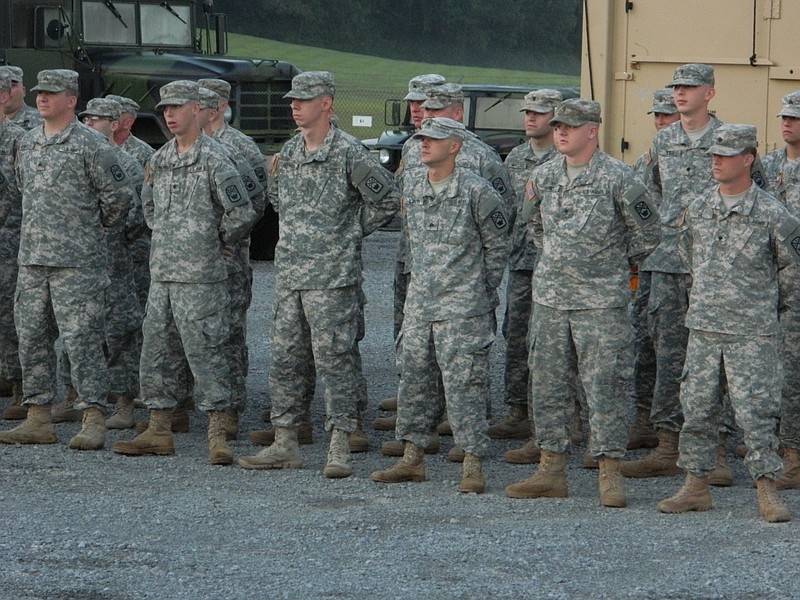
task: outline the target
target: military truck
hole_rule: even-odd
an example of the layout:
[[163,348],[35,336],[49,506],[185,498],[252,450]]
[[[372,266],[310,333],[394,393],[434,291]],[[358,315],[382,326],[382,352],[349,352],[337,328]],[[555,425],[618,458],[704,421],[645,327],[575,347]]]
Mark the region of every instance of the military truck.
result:
[[[492,85],[464,84],[464,125],[497,150],[501,157],[505,158],[514,147],[525,141],[523,118],[520,112],[524,97],[528,92],[546,87],[560,90],[565,98],[578,97],[579,91],[577,87],[534,85]],[[384,167],[393,172],[398,168],[403,144],[414,133],[406,101],[391,99],[385,102],[385,123],[393,129],[385,131],[377,140],[364,140],[365,145],[373,152]]]
[[716,95],[709,106],[724,122],[753,124],[758,128],[759,152],[765,153],[783,145],[777,116],[783,94],[800,88],[800,38],[797,34],[797,25],[800,21],[800,2],[783,0],[645,0],[592,0],[584,3],[581,84],[582,96],[601,102],[603,123],[600,129],[600,145],[607,152],[631,164],[646,150],[655,132],[651,116],[646,114],[650,106],[653,91],[668,84],[676,67],[689,62],[708,63],[715,67]]
[[[20,66],[24,71],[28,89],[35,84],[37,72],[43,69],[68,68],[79,72],[79,108],[94,97],[116,94],[132,98],[143,107],[132,132],[157,148],[171,136],[155,108],[160,86],[177,79],[221,78],[232,84],[228,122],[253,138],[264,153],[274,153],[293,134],[295,127],[288,103],[282,96],[291,88],[291,78],[299,72],[293,65],[279,60],[227,57],[227,22],[224,14],[214,13],[212,0],[91,0],[0,0],[0,63]],[[277,216],[268,207],[268,213],[254,231],[251,253],[254,258],[268,258],[277,240]]]

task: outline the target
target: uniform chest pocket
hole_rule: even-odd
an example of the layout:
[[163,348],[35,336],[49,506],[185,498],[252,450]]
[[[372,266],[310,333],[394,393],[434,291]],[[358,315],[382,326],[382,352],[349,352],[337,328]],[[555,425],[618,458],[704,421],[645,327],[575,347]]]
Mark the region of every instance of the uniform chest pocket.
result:
[[208,195],[208,190],[206,174],[204,170],[190,170],[187,174],[183,187],[174,179],[173,184],[174,188],[181,197],[181,204],[186,210],[190,209],[193,203],[193,199],[199,194],[203,194]]
[[83,152],[79,149],[67,147],[59,147],[54,151],[42,153],[33,161],[32,168],[34,177],[51,185],[56,183],[75,178],[82,182],[86,177],[84,170]]
[[769,233],[766,226],[756,225],[749,223],[732,223],[729,229],[729,251],[726,259],[739,269],[748,271],[757,268],[763,268],[768,259],[767,255],[769,251]]
[[601,241],[605,239],[615,213],[612,209],[606,211],[606,204],[610,205],[611,201],[606,194],[583,194],[572,197],[566,194],[559,203],[553,205],[549,214],[553,231],[566,243],[575,244],[583,244]]

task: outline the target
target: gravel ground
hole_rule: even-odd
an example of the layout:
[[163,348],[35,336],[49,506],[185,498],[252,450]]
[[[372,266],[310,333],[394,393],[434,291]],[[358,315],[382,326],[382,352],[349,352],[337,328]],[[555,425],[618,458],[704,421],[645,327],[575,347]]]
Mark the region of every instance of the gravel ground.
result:
[[[12,599],[257,598],[702,598],[707,599],[798,598],[799,521],[771,526],[759,519],[755,494],[741,461],[731,455],[736,481],[733,488],[713,489],[714,510],[699,514],[661,515],[654,504],[677,489],[682,479],[628,480],[629,508],[605,509],[598,505],[597,472],[580,469],[580,450],[569,457],[569,499],[510,500],[503,495],[504,486],[528,476],[533,468],[504,464],[501,453],[520,442],[494,442],[486,465],[487,493],[477,496],[457,493],[461,467],[445,460],[452,439],[443,438],[443,453],[426,457],[427,483],[386,486],[369,481],[369,473],[393,462],[376,451],[391,434],[368,430],[373,450],[354,458],[355,475],[345,480],[326,480],[321,473],[329,439],[322,429],[322,401],[318,398],[314,405],[315,444],[301,447],[306,466],[299,470],[263,472],[208,465],[204,417],[195,414],[190,433],[177,435],[175,457],[124,458],[109,451],[80,453],[66,449],[66,441],[78,430],[78,424],[58,424],[59,444],[39,447],[0,446],[0,597]],[[361,347],[373,406],[365,417],[368,424],[378,415],[377,402],[396,390],[391,332],[391,277],[397,232],[377,232],[365,244],[367,335]],[[251,349],[250,404],[243,418],[243,435],[232,445],[237,456],[255,453],[245,433],[262,427],[258,416],[268,405],[266,378],[269,361],[265,330],[273,285],[273,263],[256,263],[250,330]],[[493,393],[496,415],[506,415],[501,399],[502,338],[494,349]],[[783,497],[800,520],[800,492],[785,492]],[[133,434],[112,432],[106,447]]]

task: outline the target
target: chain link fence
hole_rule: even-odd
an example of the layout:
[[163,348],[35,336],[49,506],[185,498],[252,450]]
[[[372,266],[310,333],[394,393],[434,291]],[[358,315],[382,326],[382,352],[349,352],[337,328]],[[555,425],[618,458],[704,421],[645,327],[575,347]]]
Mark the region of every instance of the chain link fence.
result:
[[337,87],[334,105],[334,110],[337,117],[339,128],[360,139],[378,138],[382,132],[391,127],[386,124],[386,102],[390,99],[401,99],[405,95],[399,90],[394,93],[388,93],[384,90],[342,89]]

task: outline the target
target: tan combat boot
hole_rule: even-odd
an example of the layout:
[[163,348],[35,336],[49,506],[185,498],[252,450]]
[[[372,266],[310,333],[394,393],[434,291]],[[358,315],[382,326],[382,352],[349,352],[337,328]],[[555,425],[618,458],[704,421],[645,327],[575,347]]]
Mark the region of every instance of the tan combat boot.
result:
[[727,446],[728,434],[720,434],[718,445],[716,451],[716,458],[715,467],[708,477],[708,484],[717,487],[730,487],[734,484],[732,471],[727,461]]
[[778,490],[791,489],[800,489],[800,453],[799,449],[786,447],[784,454],[784,470],[781,476],[775,483]]
[[106,429],[131,429],[134,425],[134,400],[123,395],[113,395],[109,397],[109,402],[115,404],[115,408],[112,414],[106,421],[105,425]]
[[627,506],[627,497],[624,487],[622,474],[620,470],[620,460],[601,456],[599,460],[599,480],[600,502],[602,506],[621,508]]
[[221,424],[226,440],[237,440],[239,429],[239,411],[235,408],[230,408],[223,411],[221,415]]
[[462,478],[459,487],[460,493],[483,493],[485,489],[485,479],[482,470],[481,460],[477,455],[470,453],[466,453],[463,463]]
[[448,451],[447,459],[451,462],[463,463],[465,457],[465,451],[461,447],[456,445]]
[[658,430],[659,443],[653,452],[638,460],[621,462],[621,471],[625,477],[636,478],[643,478],[680,475],[684,471],[676,465],[679,457],[678,443],[679,439],[679,433],[665,430]]
[[208,413],[209,421],[207,435],[209,450],[209,460],[212,465],[230,465],[233,461],[233,453],[227,442],[227,432],[225,428],[225,414],[229,409],[225,411],[213,411]]
[[376,471],[371,473],[370,478],[374,481],[385,483],[416,482],[421,482],[425,481],[424,452],[423,448],[414,445],[406,441],[403,457],[388,469],[383,471]]
[[[273,444],[275,439],[275,428],[254,431],[249,434],[250,441],[258,445],[269,446]],[[313,429],[310,423],[306,422],[302,422],[298,429],[298,443],[301,445],[311,445],[313,442]]]
[[149,455],[174,455],[174,447],[170,416],[172,411],[168,409],[151,410],[147,429],[132,440],[128,441],[117,441],[112,448],[115,453],[132,456]]
[[537,469],[531,477],[522,481],[507,486],[505,490],[507,497],[525,499],[529,498],[548,497],[562,498],[568,495],[567,483],[564,471],[566,463],[566,454],[542,451],[540,462]]
[[74,404],[77,399],[77,393],[75,389],[72,385],[65,385],[66,393],[64,399],[60,402],[52,406],[51,417],[53,423],[70,422],[75,422],[82,421],[83,417],[83,412],[74,408]]
[[642,408],[637,408],[634,419],[628,434],[627,450],[631,450],[643,448],[655,448],[658,444],[658,438],[655,430],[650,421],[650,411]]
[[328,478],[344,478],[352,475],[352,463],[350,451],[350,440],[351,434],[343,430],[334,428],[332,432],[330,445],[323,473]]
[[[404,455],[404,442],[401,440],[390,440],[383,443],[380,450],[381,454],[388,456],[395,456],[400,457]],[[429,442],[425,449],[425,454],[438,454],[440,450],[440,437],[437,431],[432,431]]]
[[760,513],[768,523],[779,523],[791,521],[791,516],[789,510],[779,497],[776,490],[776,485],[774,480],[763,477],[756,480],[757,495]]
[[12,401],[5,409],[2,414],[2,419],[7,420],[22,420],[26,418],[28,410],[28,407],[22,405],[23,396],[22,389],[22,380],[11,380],[11,395]]
[[350,434],[349,440],[350,453],[361,453],[369,451],[369,440],[363,431],[362,424],[362,416],[360,412],[357,417],[357,422],[355,431]]
[[0,432],[0,443],[11,444],[53,444],[57,442],[57,437],[51,421],[51,409],[50,405],[31,405],[28,409],[28,413],[24,422],[11,430]]
[[376,418],[373,422],[373,428],[377,430],[386,431],[394,431],[396,427],[397,418],[397,414],[395,413],[385,417],[380,417]]
[[[169,411],[170,423],[170,429],[172,433],[187,433],[190,429],[190,420],[189,413],[194,411],[195,405],[192,398],[180,402],[173,410]],[[137,422],[135,427],[137,432],[141,433],[148,429],[150,421]]]
[[70,439],[69,446],[71,449],[82,450],[102,450],[105,444],[106,432],[105,417],[102,410],[97,408],[88,408],[83,411],[82,427],[79,433]]
[[510,406],[510,411],[509,415],[488,428],[487,433],[491,439],[528,439],[531,435],[531,429],[527,405],[517,405],[515,404]]
[[708,483],[706,477],[698,477],[688,472],[683,484],[676,494],[671,497],[661,501],[657,505],[658,510],[663,513],[682,513],[692,511],[706,511],[712,508],[712,501]]
[[541,452],[536,444],[534,435],[522,447],[506,451],[503,456],[505,461],[512,464],[537,464],[540,460]]
[[271,469],[298,468],[302,467],[303,462],[300,456],[298,440],[298,428],[275,427],[275,440],[273,444],[254,455],[241,457],[237,463],[242,467],[248,469]]
[[383,411],[390,412],[397,412],[397,396],[394,397],[386,398],[379,403],[379,409]]

